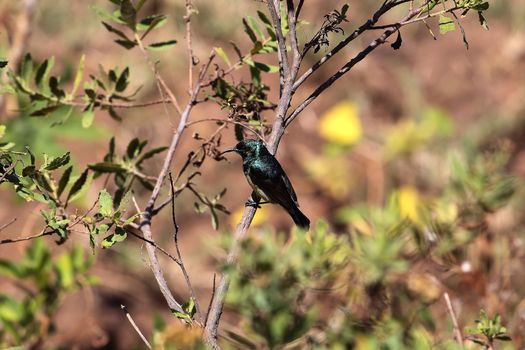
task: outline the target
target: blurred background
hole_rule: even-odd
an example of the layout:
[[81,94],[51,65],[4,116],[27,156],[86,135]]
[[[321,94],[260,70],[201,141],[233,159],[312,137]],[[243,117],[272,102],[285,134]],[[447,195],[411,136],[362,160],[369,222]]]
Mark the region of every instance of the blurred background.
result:
[[[362,208],[381,208],[394,199],[402,215],[417,223],[423,215],[419,209],[438,199],[449,204],[443,196],[451,175],[451,159],[455,156],[473,164],[476,157],[503,151],[508,160],[502,167],[521,185],[525,172],[525,2],[518,0],[492,3],[486,15],[490,30],[482,29],[475,14],[462,21],[470,47],[466,49],[459,29],[441,36],[435,23],[429,22],[437,41],[422,23],[402,28],[403,43],[399,51],[383,44],[307,108],[289,128],[276,154],[296,189],[301,209],[313,222],[324,219],[336,234],[360,225],[357,219]],[[148,266],[147,255],[141,241],[131,239],[108,250],[97,249],[89,274],[99,282],[64,296],[54,317],[56,331],[45,340],[45,347],[131,349],[140,341],[125,319],[119,305],[125,304],[143,331],[151,333],[155,313],[169,321],[169,313]],[[154,77],[140,52],[115,45],[112,36],[102,25],[91,5],[108,7],[108,1],[82,2],[39,0],[25,24],[25,1],[0,1],[0,52],[3,58],[11,55],[13,34],[27,29],[31,31],[21,51],[30,52],[36,61],[55,56],[55,71],[72,80],[81,54],[86,54],[85,75],[98,72],[98,67],[131,66],[131,90],[143,85],[136,98],[141,102],[158,98]],[[475,239],[472,250],[456,261],[457,270],[441,274],[436,288],[451,292],[462,326],[474,319],[480,307],[502,315],[516,342],[524,347],[525,317],[525,286],[522,266],[525,262],[523,200],[519,190],[510,203],[486,220],[490,233]],[[99,111],[91,128],[83,128],[79,116],[74,114],[64,125],[51,127],[56,120],[23,116],[14,97],[6,94],[0,123],[7,125],[6,137],[20,145],[29,145],[35,154],[45,153],[56,156],[70,150],[78,167],[103,160],[110,136],[115,136],[117,152],[123,153],[131,138],[149,139],[151,148],[166,145],[178,120],[173,111],[167,116],[162,105],[121,111],[122,123]],[[200,170],[203,175],[194,180],[202,192],[214,195],[228,188],[221,201],[232,214],[219,214],[219,231],[212,230],[209,214],[195,212],[193,194],[184,192],[177,200],[180,245],[187,269],[203,306],[208,304],[215,272],[226,253],[216,244],[218,234],[230,234],[243,213],[245,199],[252,193],[243,176],[240,159],[233,154],[225,161],[206,160]],[[266,8],[261,1],[194,0],[197,12],[192,21],[194,53],[203,62],[213,47],[222,47],[233,58],[232,40],[244,51],[251,49],[242,26],[242,17]],[[169,22],[156,34],[159,40],[178,39],[177,46],[154,54],[160,72],[182,102],[187,100],[187,68],[183,2],[177,0],[147,1],[145,12],[168,14]],[[41,204],[24,202],[8,187],[0,187],[0,225],[16,218],[16,222],[1,232],[1,239],[36,234],[42,228]],[[377,31],[362,36],[307,81],[294,100],[303,98],[378,35]],[[322,22],[320,15],[342,6],[344,2],[331,0],[306,0],[298,39],[303,43],[313,35]],[[294,223],[278,206],[265,206],[256,215],[250,235],[257,235],[260,230],[288,231]],[[184,164],[188,151],[198,149],[201,142],[190,135],[210,136],[218,126],[213,123],[197,123],[187,130],[172,166],[175,172]],[[379,4],[369,0],[349,3],[349,22],[343,25],[346,34],[365,21]],[[153,224],[156,242],[172,251],[172,220],[167,210]],[[177,266],[163,259],[165,273],[177,298],[186,301],[189,297]],[[226,118],[229,112],[209,102],[196,106],[191,119]],[[91,254],[87,235],[79,231],[63,246],[54,246],[50,238],[46,241],[54,255],[77,244]],[[24,256],[30,242],[0,246],[0,258],[15,261]],[[96,179],[79,204],[79,210],[88,208],[97,198],[104,179]],[[270,100],[277,102],[278,75],[267,73],[262,79],[271,88]],[[234,129],[227,126],[222,133],[221,148],[235,145]],[[1,293],[16,294],[19,288],[0,275]],[[160,168],[160,156],[146,166],[145,174],[155,175]],[[236,325],[238,317],[228,308],[222,318],[225,325]],[[305,60],[304,67],[313,63],[326,51],[322,50]],[[144,206],[148,194],[137,189],[138,204]],[[235,74],[237,80],[247,79],[249,72],[243,68]],[[392,21],[404,15],[400,8],[386,17]],[[262,115],[270,124],[274,117],[270,110]],[[444,204],[444,211],[453,212],[458,208]]]

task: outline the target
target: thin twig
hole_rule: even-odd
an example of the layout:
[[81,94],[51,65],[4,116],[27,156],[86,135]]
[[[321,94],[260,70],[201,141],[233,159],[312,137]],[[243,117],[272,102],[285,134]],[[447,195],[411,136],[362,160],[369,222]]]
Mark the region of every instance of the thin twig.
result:
[[186,13],[184,17],[183,17],[185,21],[186,25],[186,38],[188,58],[188,85],[190,90],[193,89],[193,71],[194,61],[192,45],[191,36],[191,18],[193,11],[192,7],[191,0],[186,0]]
[[[176,263],[180,266],[181,262],[174,256],[161,247],[159,246],[154,242],[145,238],[134,232],[132,230],[126,229],[126,232],[148,244],[152,246],[159,251]],[[129,226],[134,229],[138,229],[138,226],[136,226],[131,224],[127,226]]]
[[2,175],[0,177],[0,183],[2,182],[9,173],[10,171],[14,169],[19,162],[18,158],[16,161],[11,164],[8,168],[4,170]]
[[4,224],[1,226],[0,227],[0,232],[15,222],[16,222],[17,218],[14,218],[12,219],[8,222]]
[[190,122],[186,123],[186,128],[192,125],[200,123],[213,121],[218,122],[228,123],[231,124],[238,125],[253,133],[256,137],[263,141],[264,141],[264,137],[253,128],[241,122],[236,121],[228,119],[214,118],[207,118],[205,119],[198,120]]
[[285,80],[289,75],[289,66],[287,54],[285,38],[284,37],[281,26],[281,21],[279,13],[279,1],[275,2],[270,0],[271,1],[267,1],[268,7],[274,27],[278,45],[279,64],[280,82],[280,96],[282,95],[284,88]]
[[405,25],[401,23],[410,23],[409,20],[414,17],[417,16],[420,11],[421,7],[411,11],[395,26],[384,31],[383,34],[370,43],[366,48],[361,51],[329,78],[315,89],[300,105],[296,107],[294,111],[286,118],[285,127],[289,126],[290,123],[312,102],[324,91],[345,74],[350,71],[353,67],[379,46],[385,43],[388,37],[399,30],[400,27]]
[[209,313],[211,312],[212,302],[215,296],[216,286],[216,274],[214,273],[213,277],[212,288],[212,292],[209,304],[207,310],[206,316],[204,324],[204,326],[205,328],[208,320]]
[[[328,52],[311,67],[307,70],[294,82],[293,89],[293,93],[302,85],[307,78],[308,78],[324,64],[337,54],[341,50],[350,44],[354,40],[371,27],[378,22],[381,17],[394,7],[409,1],[410,0],[403,0],[396,3],[389,3],[385,2],[374,14],[374,15]],[[309,48],[307,45],[301,56],[304,58]]]
[[457,341],[462,349],[464,345],[463,343],[463,339],[455,313],[452,306],[450,298],[447,291],[444,294],[444,298],[446,303],[447,309],[449,313],[452,320],[454,329],[453,330]]
[[152,347],[146,338],[140,330],[134,321],[126,307],[126,306],[121,304],[121,308],[125,314],[128,320],[134,329],[148,348],[148,349],[152,349]]
[[49,235],[53,234],[53,232],[51,231],[44,231],[48,228],[46,227],[43,232],[42,232],[39,234],[19,238],[9,239],[5,239],[0,241],[0,244],[4,244],[15,243],[23,241],[27,241],[30,240]]
[[[189,100],[186,106],[182,112],[179,120],[179,124],[173,135],[165,157],[164,162],[158,176],[153,190],[147,203],[146,208],[141,216],[141,221],[140,228],[145,238],[153,242],[151,227],[151,220],[153,216],[154,206],[171,165],[176,149],[183,133],[191,111],[201,88],[201,82],[216,54],[212,52],[207,62],[201,69],[199,76],[199,81],[193,90]],[[168,286],[157,258],[155,248],[148,244],[146,247],[150,261],[151,267],[160,289],[168,304],[171,309],[183,313],[182,305],[176,301]],[[174,95],[170,91],[168,94]]]
[[182,112],[177,99],[174,94],[171,90],[167,85],[162,77],[158,72],[157,68],[154,62],[150,58],[148,53],[144,47],[142,41],[137,33],[135,33],[135,39],[138,44],[139,48],[149,65],[151,69],[155,76],[157,84],[159,85],[159,91],[161,95],[161,99],[164,100],[163,91],[166,93],[180,116]]
[[192,284],[188,273],[185,267],[179,245],[178,237],[179,227],[176,220],[175,205],[175,189],[171,173],[169,173],[170,186],[171,192],[171,206],[172,210],[171,212],[172,220],[174,228],[174,232],[173,236],[177,254],[178,259],[180,263],[179,266],[186,282],[189,292],[195,303],[196,311],[198,317],[201,323],[205,322],[200,307],[197,296]]

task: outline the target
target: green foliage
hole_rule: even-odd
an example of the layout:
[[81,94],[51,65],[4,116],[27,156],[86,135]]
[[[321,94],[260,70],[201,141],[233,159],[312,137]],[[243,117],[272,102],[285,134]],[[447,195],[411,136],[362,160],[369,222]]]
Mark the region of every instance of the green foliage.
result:
[[251,254],[241,254],[238,266],[227,266],[226,271],[231,279],[230,291],[228,295],[227,302],[244,316],[245,321],[243,325],[246,333],[256,335],[271,348],[286,344],[305,335],[313,325],[318,308],[307,298],[307,294],[314,293],[316,288],[329,288],[333,277],[348,261],[348,241],[343,237],[338,237],[329,233],[327,225],[319,222],[314,233],[310,234],[300,231],[296,231],[293,238],[287,241],[281,236],[276,236],[266,232],[258,236],[252,236],[244,242],[241,249]]
[[[466,338],[478,344],[484,346],[484,348],[493,348],[493,344],[495,340],[504,341],[510,341],[511,337],[507,333],[507,329],[502,324],[500,314],[495,314],[491,319],[487,314],[485,310],[481,309],[479,315],[479,320],[476,320],[476,327],[467,327],[465,331],[469,334]],[[481,339],[477,336],[483,336],[485,339]]]
[[27,251],[25,256],[22,260],[16,261],[0,259],[0,274],[12,280],[24,279],[26,285],[31,287],[21,287],[15,296],[0,292],[0,336],[0,346],[4,347],[17,344],[37,344],[40,339],[53,331],[53,325],[45,323],[53,320],[49,317],[57,310],[65,294],[78,289],[95,281],[92,277],[86,274],[92,263],[92,259],[85,255],[80,247],[76,246],[69,252],[65,252],[54,258],[42,239],[34,240]]

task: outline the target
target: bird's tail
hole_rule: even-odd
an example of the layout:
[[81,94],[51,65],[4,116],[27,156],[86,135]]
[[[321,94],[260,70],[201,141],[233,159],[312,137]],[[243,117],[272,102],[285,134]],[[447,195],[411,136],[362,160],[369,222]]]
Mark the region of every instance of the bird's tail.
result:
[[307,230],[305,231],[309,230],[310,222],[310,220],[301,212],[297,206],[295,206],[289,210],[289,213],[293,220],[296,225],[302,229]]

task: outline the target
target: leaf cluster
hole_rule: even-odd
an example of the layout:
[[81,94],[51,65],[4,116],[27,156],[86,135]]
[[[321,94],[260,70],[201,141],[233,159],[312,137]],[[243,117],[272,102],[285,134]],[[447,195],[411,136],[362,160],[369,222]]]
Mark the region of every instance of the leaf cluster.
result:
[[0,259],[0,275],[15,280],[23,279],[27,287],[21,288],[15,297],[4,292],[0,293],[0,346],[4,347],[10,344],[37,344],[46,335],[53,332],[53,321],[51,317],[57,310],[64,295],[83,286],[94,283],[96,279],[86,274],[94,259],[86,255],[81,247],[77,246],[55,257],[41,239],[34,241],[22,259],[18,261]]

